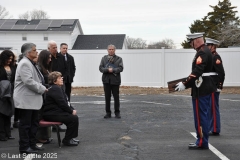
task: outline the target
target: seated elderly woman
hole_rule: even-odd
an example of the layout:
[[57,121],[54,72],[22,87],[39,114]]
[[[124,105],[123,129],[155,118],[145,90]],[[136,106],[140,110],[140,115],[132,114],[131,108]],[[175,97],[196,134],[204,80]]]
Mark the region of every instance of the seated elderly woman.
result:
[[66,134],[65,132],[65,137],[62,142],[64,145],[71,146],[76,146],[79,144],[79,140],[73,139],[78,136],[78,128],[79,122],[77,114],[76,116],[77,111],[71,106],[67,99],[67,97],[65,93],[62,88],[63,83],[63,79],[61,73],[59,72],[54,72],[56,71],[49,73],[48,81],[49,85],[48,92],[46,92],[45,105],[44,103],[43,114],[43,119],[47,121],[51,121],[60,122],[64,123],[67,127]]

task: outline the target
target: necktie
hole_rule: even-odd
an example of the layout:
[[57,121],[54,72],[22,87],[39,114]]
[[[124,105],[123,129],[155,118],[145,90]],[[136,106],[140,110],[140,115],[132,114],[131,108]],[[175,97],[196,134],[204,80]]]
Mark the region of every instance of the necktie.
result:
[[65,61],[67,61],[67,56],[65,54]]

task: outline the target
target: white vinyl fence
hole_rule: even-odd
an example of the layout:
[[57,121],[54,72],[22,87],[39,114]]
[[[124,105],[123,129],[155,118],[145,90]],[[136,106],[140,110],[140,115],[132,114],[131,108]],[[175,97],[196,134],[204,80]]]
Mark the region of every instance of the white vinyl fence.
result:
[[[122,85],[127,86],[136,86],[159,87],[167,87],[167,82],[173,80],[181,78],[186,77],[191,73],[191,69],[192,61],[196,52],[192,49],[162,49],[144,50],[116,50],[117,55],[123,58],[124,69],[121,74],[122,80]],[[76,65],[76,74],[74,80],[73,86],[102,86],[101,76],[102,75],[99,70],[99,65],[102,57],[107,54],[107,50],[69,50],[69,54],[70,54],[74,57]],[[240,48],[220,48],[216,51],[221,55],[226,75],[225,78],[224,86],[240,86],[240,76],[239,72],[240,66],[239,59],[240,61]]]

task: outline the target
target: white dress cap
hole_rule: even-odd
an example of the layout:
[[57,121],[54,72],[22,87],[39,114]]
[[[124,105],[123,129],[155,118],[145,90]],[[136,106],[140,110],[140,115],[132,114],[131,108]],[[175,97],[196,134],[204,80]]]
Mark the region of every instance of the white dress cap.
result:
[[206,44],[210,44],[219,45],[220,43],[220,42],[214,39],[208,38],[206,36],[205,40],[206,38]]
[[194,39],[198,38],[203,37],[204,32],[201,32],[197,33],[190,33],[186,35],[186,37],[188,41],[189,42]]

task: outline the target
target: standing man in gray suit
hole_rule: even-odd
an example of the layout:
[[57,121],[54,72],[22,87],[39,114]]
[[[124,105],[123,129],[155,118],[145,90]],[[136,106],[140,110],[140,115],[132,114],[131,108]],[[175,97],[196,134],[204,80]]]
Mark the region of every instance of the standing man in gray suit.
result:
[[22,45],[21,51],[23,57],[19,63],[16,71],[15,80],[15,87],[13,96],[15,107],[20,109],[19,121],[20,119],[19,128],[19,149],[20,153],[36,153],[40,150],[44,149],[36,146],[36,134],[38,127],[38,111],[42,106],[43,101],[42,96],[44,92],[48,91],[44,85],[43,86],[44,79],[42,75],[38,69],[37,69],[33,60],[35,58],[38,56],[38,52],[36,50],[36,45],[32,43],[26,43]]

